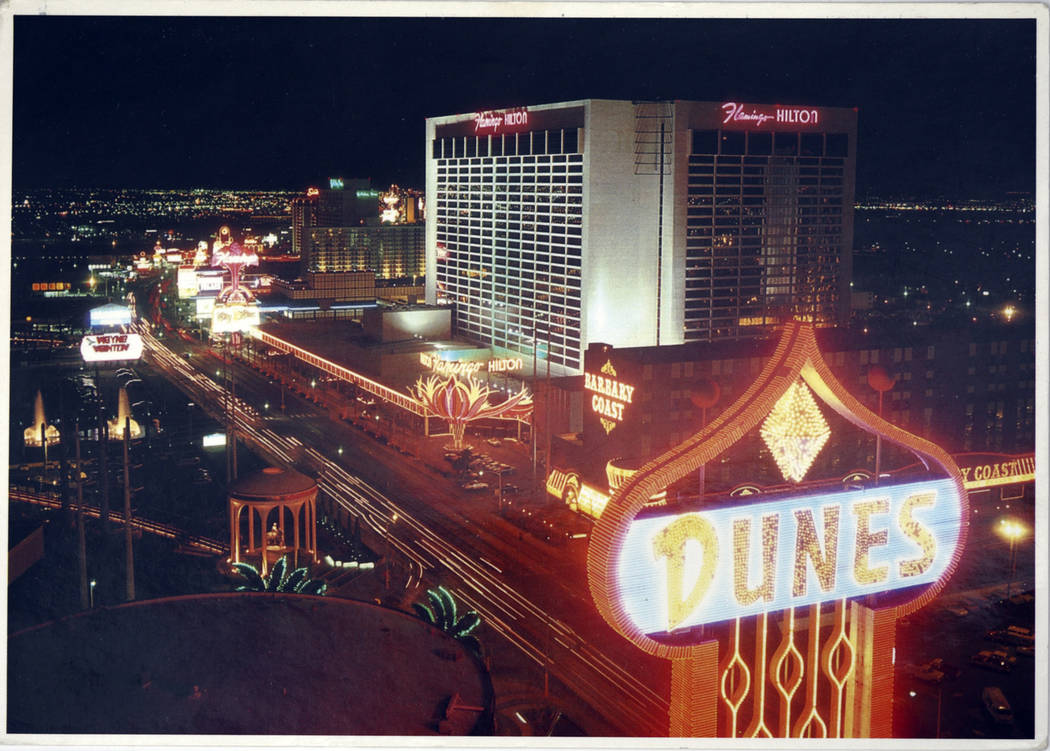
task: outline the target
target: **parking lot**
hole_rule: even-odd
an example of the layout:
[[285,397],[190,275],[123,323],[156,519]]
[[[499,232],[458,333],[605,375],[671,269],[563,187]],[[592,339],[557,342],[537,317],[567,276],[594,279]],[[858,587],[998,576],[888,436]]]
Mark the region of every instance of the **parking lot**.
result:
[[[1005,601],[1006,586],[996,586],[952,594],[899,624],[897,636],[895,696],[895,737],[938,737],[943,737],[966,738],[1029,738],[1034,736],[1034,701],[1035,659],[1024,630],[1034,630],[1034,592],[1014,589],[1010,601]],[[983,700],[984,689],[998,687],[1009,704],[1014,721],[994,720]]]

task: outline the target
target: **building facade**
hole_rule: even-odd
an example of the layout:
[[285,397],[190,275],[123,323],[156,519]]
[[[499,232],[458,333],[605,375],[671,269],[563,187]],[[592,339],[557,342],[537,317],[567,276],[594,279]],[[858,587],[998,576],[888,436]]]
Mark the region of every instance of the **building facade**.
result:
[[292,225],[292,254],[301,256],[308,241],[308,231],[317,224],[317,195],[314,191],[304,196],[293,199],[291,203]]
[[[976,452],[1021,454],[1035,450],[1035,333],[1025,325],[1000,325],[969,331],[942,331],[926,327],[890,336],[867,335],[847,329],[817,331],[824,358],[835,377],[872,411],[879,413],[879,393],[869,385],[869,373],[875,365],[884,369],[894,385],[882,395],[881,415],[891,423],[934,442],[953,454]],[[582,442],[556,444],[565,450],[553,459],[555,466],[576,468],[594,483],[604,480],[608,461],[618,459],[639,465],[681,442],[718,417],[748,389],[775,349],[776,338],[621,349],[595,342],[586,352],[582,394]],[[763,442],[754,434],[741,453],[743,464],[733,458],[708,469],[708,484],[726,491],[746,478],[759,484],[775,482],[775,467]],[[829,415],[837,450],[818,457],[818,469],[828,475],[843,476],[855,468],[873,464],[875,445]],[[887,460],[912,461],[905,456],[893,457],[894,448],[884,447]],[[624,384],[612,394],[609,383]]]
[[370,226],[313,227],[306,231],[309,239],[301,263],[303,272],[337,272],[361,270],[373,270],[377,279],[400,279],[423,276],[425,272],[425,232],[423,223]]
[[273,279],[272,291],[278,295],[290,300],[314,300],[325,308],[333,303],[374,303],[376,298],[375,276],[371,272],[353,271],[324,273],[306,272],[301,279],[291,280]]
[[427,302],[456,305],[457,334],[546,360],[557,374],[580,373],[587,343],[600,341],[620,346],[646,346],[753,336],[794,315],[828,326],[845,321],[848,312],[856,127],[856,110],[726,103],[676,102],[640,103],[595,99],[427,119],[427,192],[432,213],[427,232]]

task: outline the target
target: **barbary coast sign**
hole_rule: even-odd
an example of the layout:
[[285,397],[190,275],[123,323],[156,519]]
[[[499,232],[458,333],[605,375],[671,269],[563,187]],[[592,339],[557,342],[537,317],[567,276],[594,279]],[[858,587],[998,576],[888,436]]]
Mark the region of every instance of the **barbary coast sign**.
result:
[[946,573],[960,535],[962,502],[952,479],[941,479],[670,515],[636,518],[631,524],[619,558],[617,578],[621,601],[633,623],[644,633],[653,634],[770,611],[860,596],[934,582]]
[[806,125],[815,126],[820,124],[820,113],[818,109],[809,107],[789,107],[778,105],[769,106],[745,104],[734,102],[727,102],[721,105],[724,114],[723,125],[742,127],[761,127],[772,121],[777,125]]
[[1000,485],[1033,481],[1035,477],[1035,460],[1033,454],[1007,459],[1002,461],[968,466],[960,466],[960,471],[963,475],[964,485],[967,490],[986,488]]

